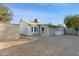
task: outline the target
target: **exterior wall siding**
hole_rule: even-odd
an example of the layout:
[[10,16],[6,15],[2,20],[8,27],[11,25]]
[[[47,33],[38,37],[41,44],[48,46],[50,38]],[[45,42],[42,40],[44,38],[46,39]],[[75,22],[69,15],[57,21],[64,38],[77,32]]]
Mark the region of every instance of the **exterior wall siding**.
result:
[[55,28],[49,28],[49,36],[54,36],[55,34]]
[[56,28],[55,35],[64,35],[64,28],[58,28],[57,30]]
[[28,32],[28,26],[26,25],[25,24],[23,21],[20,23],[20,34],[27,34]]
[[45,36],[49,36],[48,30],[49,32],[48,26],[45,26]]

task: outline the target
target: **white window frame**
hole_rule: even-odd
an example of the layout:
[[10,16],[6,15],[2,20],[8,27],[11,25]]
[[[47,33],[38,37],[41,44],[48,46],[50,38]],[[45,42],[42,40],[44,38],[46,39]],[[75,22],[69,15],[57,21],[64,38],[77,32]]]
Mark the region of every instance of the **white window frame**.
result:
[[[38,31],[36,29],[36,32],[34,30],[35,27],[38,28],[39,31],[39,29],[38,26],[32,26],[31,31],[31,32],[35,33],[37,33]],[[32,30],[33,27],[33,32]]]

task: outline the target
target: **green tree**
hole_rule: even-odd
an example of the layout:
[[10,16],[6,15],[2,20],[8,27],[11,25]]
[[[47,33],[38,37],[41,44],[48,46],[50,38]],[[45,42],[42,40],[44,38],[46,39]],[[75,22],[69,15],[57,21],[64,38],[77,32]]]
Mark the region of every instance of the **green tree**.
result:
[[66,16],[64,20],[65,25],[69,28],[73,28],[78,29],[79,27],[79,15],[75,15],[73,16]]
[[12,18],[12,13],[10,9],[6,6],[4,4],[0,4],[0,22],[6,22],[11,20]]
[[64,25],[62,24],[58,24],[59,27],[64,27]]

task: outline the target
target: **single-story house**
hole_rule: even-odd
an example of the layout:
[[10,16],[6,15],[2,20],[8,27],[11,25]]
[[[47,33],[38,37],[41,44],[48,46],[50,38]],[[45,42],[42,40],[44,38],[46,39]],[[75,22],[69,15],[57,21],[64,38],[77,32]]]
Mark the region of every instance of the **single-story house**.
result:
[[[63,35],[64,33],[63,28],[60,28],[60,27],[56,25],[46,24],[41,23],[38,19],[34,19],[34,21],[29,21],[21,20],[19,24],[20,24],[20,34],[27,35],[34,35],[47,36],[59,35]],[[59,33],[59,34],[58,35],[58,33]]]

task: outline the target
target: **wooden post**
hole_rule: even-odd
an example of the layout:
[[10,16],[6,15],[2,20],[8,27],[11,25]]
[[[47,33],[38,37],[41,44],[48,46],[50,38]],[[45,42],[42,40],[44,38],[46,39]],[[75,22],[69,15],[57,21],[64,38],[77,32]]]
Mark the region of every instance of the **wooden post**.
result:
[[78,29],[78,37],[79,35],[79,27]]

